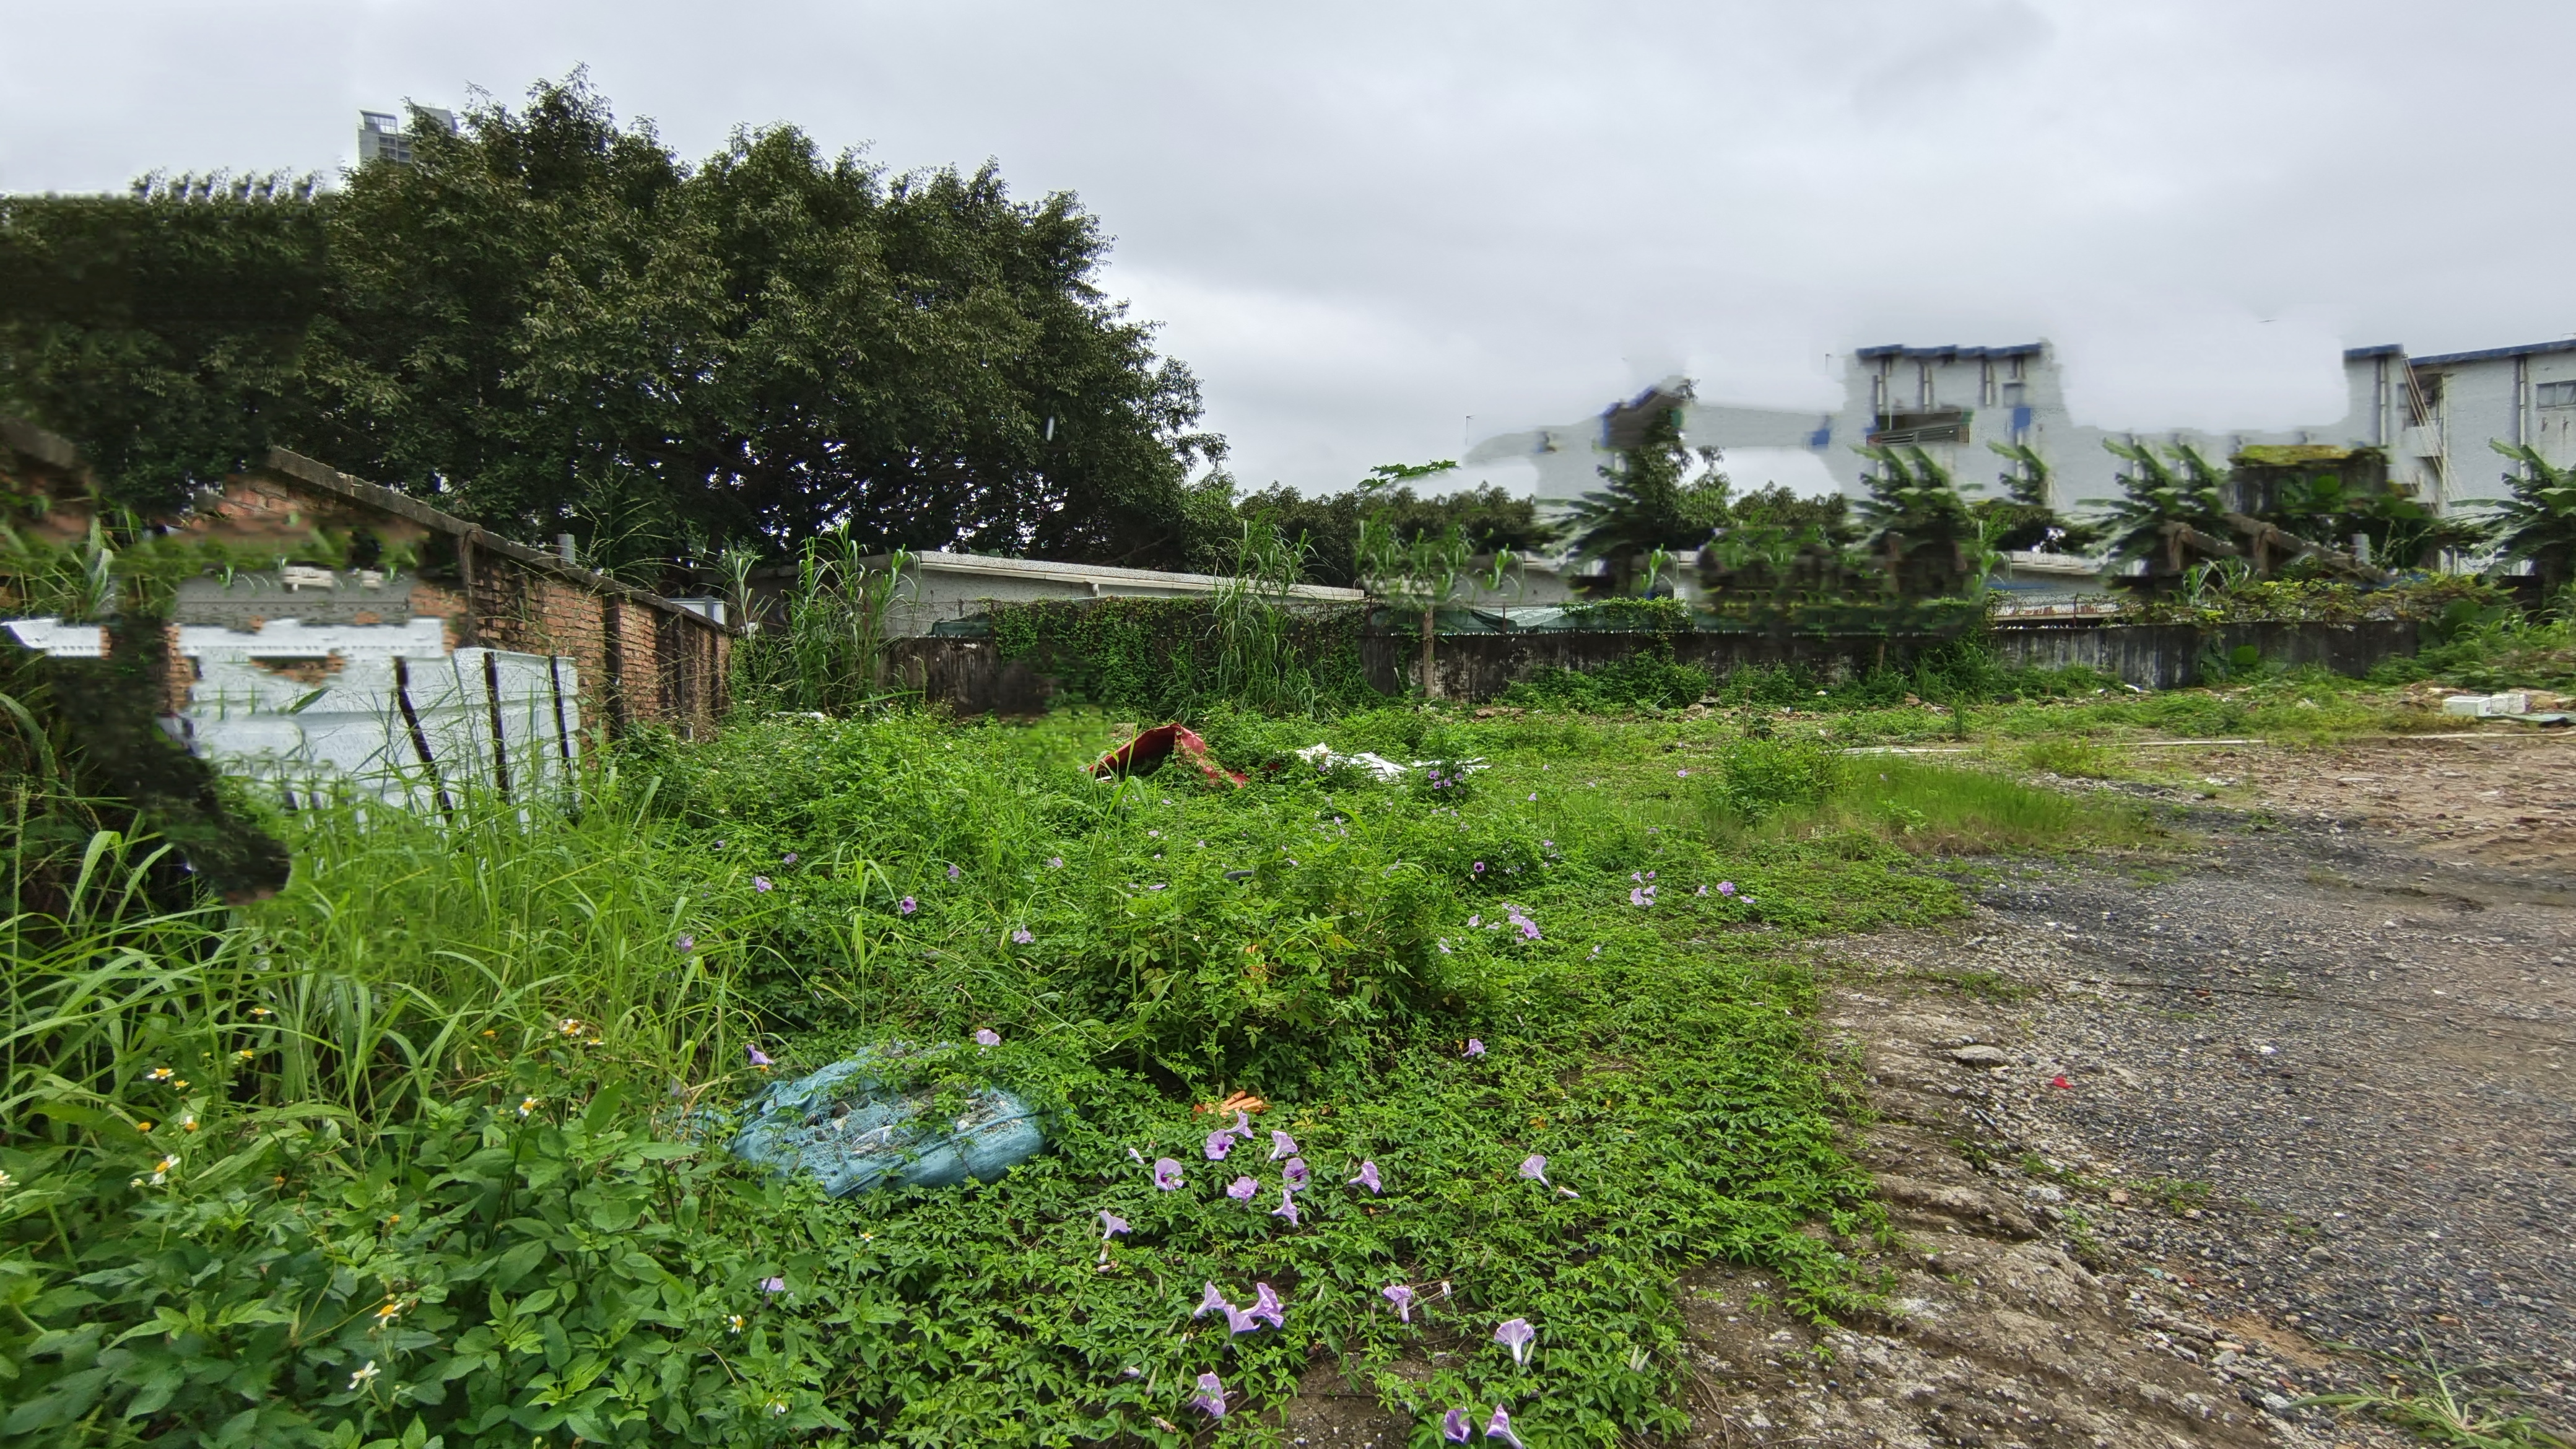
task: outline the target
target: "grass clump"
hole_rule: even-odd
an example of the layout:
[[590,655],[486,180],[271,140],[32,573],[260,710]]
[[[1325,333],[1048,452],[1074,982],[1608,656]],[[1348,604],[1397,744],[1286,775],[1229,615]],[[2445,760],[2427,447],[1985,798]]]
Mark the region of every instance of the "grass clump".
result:
[[[1103,783],[1080,768],[1107,742],[1098,719],[958,726],[920,715],[746,723],[705,744],[638,744],[566,811],[465,800],[454,825],[343,803],[272,821],[297,854],[295,884],[259,906],[154,917],[94,909],[11,923],[7,1112],[0,1141],[0,1363],[13,1378],[8,1436],[475,1444],[821,1441],[1050,1442],[1110,1436],[1179,1443],[1199,1374],[1219,1374],[1238,1408],[1286,1397],[1317,1351],[1336,1351],[1418,1425],[1459,1404],[1507,1401],[1520,1423],[1570,1443],[1681,1429],[1675,1274],[1711,1257],[1764,1266],[1807,1315],[1854,1309],[1873,1286],[1835,1244],[1880,1229],[1865,1177],[1836,1147],[1835,1099],[1807,1035],[1816,988],[1792,941],[1956,912],[1956,889],[1912,869],[1918,853],[2077,838],[2072,805],[1976,772],[1842,758],[1809,741],[1745,741],[1711,752],[1663,726],[1541,715],[1484,721],[1392,708],[1322,724],[1217,714],[1208,733],[1255,783],[1214,788],[1184,770]],[[731,1162],[729,1112],[768,1080],[883,1044],[907,1044],[927,1090],[1003,1085],[1039,1108],[1050,1145],[996,1182],[829,1201]],[[1394,782],[1320,771],[1287,752],[1315,742],[1447,764]],[[1287,1325],[1238,1336],[1192,1313],[1207,1282],[1239,1304],[1268,1283]],[[1240,1090],[1267,1099],[1255,1140],[1210,1159],[1208,1103]],[[1491,1342],[1508,1317],[1537,1327],[1526,1367]],[[1286,1215],[1275,1129],[1311,1178]],[[111,844],[99,880],[144,863]],[[1410,1323],[1393,1313],[1388,1286],[1416,1291]]]

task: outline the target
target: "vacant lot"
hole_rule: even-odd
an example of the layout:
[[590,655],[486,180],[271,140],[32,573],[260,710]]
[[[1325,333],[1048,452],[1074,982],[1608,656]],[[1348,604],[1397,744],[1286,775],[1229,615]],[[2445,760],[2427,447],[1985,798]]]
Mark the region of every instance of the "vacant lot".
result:
[[2467,1384],[2525,1394],[2524,1410],[2565,1424],[2576,1370],[2576,1266],[2564,1225],[2576,1198],[2574,896],[2556,867],[2576,840],[2558,785],[2576,752],[2552,737],[2348,744],[2321,750],[2158,751],[2151,770],[2195,785],[2074,786],[2167,803],[2197,842],[2186,859],[1994,863],[1968,876],[1977,904],[1965,920],[1821,943],[1831,989],[1825,1016],[1879,1120],[1857,1131],[1906,1243],[1881,1261],[1897,1278],[1894,1320],[1816,1335],[1750,1308],[1762,1291],[1758,1275],[1716,1279],[1692,1320],[1709,1394],[1699,1425],[1711,1443],[2357,1443],[2386,1431],[2287,1407],[2300,1394],[2368,1386],[2390,1368],[2362,1349],[2471,1368]]

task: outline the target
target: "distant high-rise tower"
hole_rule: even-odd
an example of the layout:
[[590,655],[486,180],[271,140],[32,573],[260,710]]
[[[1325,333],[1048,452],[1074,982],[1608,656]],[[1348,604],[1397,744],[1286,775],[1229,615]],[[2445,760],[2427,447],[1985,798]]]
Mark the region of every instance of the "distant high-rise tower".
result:
[[[358,139],[358,160],[360,164],[379,159],[407,165],[413,162],[412,138],[401,126],[401,118],[391,113],[362,111]],[[453,113],[443,109],[419,107],[413,109],[414,116],[426,116],[452,131],[456,128]]]

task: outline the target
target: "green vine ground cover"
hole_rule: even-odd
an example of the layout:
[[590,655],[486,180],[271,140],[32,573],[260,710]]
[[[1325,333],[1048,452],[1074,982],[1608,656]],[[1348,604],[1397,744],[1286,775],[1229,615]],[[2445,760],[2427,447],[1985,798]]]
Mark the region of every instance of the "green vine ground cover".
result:
[[[1764,1266],[1811,1315],[1853,1311],[1875,1288],[1837,1246],[1880,1227],[1808,1028],[1814,989],[1795,942],[1959,909],[1917,851],[2144,840],[2147,828],[1989,774],[1893,760],[1860,765],[1806,741],[1739,738],[1731,724],[1384,710],[1320,725],[1221,713],[1202,721],[1222,757],[1265,767],[1240,791],[1165,772],[1111,785],[1079,769],[1107,742],[1097,718],[965,727],[918,715],[744,724],[707,743],[630,751],[567,818],[485,807],[456,827],[321,809],[276,821],[299,866],[286,894],[238,913],[138,920],[93,907],[9,927],[11,1020],[0,1144],[0,1444],[1163,1443],[1275,1440],[1278,1405],[1319,1358],[1340,1359],[1433,1442],[1446,1409],[1506,1407],[1527,1443],[1603,1443],[1683,1427],[1675,1274],[1712,1257]],[[773,1076],[888,1043],[935,1093],[999,1081],[1041,1106],[1048,1148],[995,1183],[833,1200],[748,1172],[716,1149],[725,1112]],[[1392,784],[1290,761],[1317,742],[1445,764]],[[1194,1312],[1207,1283],[1240,1306],[1269,1284],[1285,1321],[1241,1334]],[[1221,1162],[1207,1157],[1211,1103],[1242,1090],[1270,1104]],[[1286,1217],[1271,1132],[1287,1133],[1312,1180]],[[1220,1423],[1190,1402],[1213,1373],[1232,1410]],[[1509,1319],[1536,1330],[1524,1364],[1493,1337]],[[105,848],[88,900],[115,880]]]

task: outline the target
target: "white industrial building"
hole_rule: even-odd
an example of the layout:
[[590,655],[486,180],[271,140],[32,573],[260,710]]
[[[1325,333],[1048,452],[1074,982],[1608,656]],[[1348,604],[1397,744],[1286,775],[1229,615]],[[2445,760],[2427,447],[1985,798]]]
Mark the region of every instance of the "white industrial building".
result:
[[2034,449],[2051,471],[2053,505],[2078,512],[2088,500],[2116,498],[2125,462],[2104,448],[2105,441],[2194,446],[2219,467],[2244,446],[2263,444],[2368,445],[2388,450],[2392,477],[2441,508],[2504,496],[2506,460],[2494,454],[2489,441],[2528,442],[2556,463],[2576,462],[2576,340],[2411,358],[2397,345],[2357,348],[2344,353],[2348,406],[2340,419],[2280,431],[2119,431],[2079,424],[2067,410],[2058,361],[2046,341],[2004,346],[1873,346],[1850,354],[1843,405],[1828,413],[1737,406],[1699,399],[1675,379],[1585,421],[1506,434],[1480,443],[1463,460],[1470,466],[1519,459],[1535,466],[1540,500],[1567,500],[1601,486],[1597,471],[1657,408],[1681,405],[1687,443],[1722,448],[1802,448],[1814,452],[1846,496],[1861,496],[1862,447],[1873,443],[1922,447],[1962,484],[1994,486],[2012,467],[1991,444],[2020,444]]

